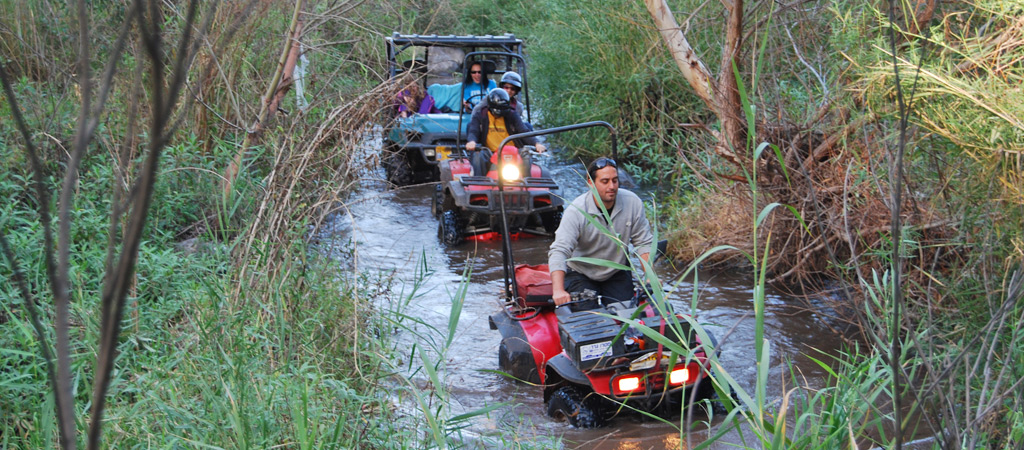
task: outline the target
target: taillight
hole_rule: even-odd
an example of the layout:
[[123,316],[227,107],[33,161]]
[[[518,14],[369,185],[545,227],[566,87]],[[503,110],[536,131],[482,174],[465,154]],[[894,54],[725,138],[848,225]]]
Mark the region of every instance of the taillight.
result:
[[677,368],[672,371],[669,378],[670,385],[679,385],[686,384],[691,381],[690,374],[690,370],[685,367],[681,368]]
[[628,376],[617,379],[617,385],[618,391],[626,393],[634,391],[640,388],[640,376]]

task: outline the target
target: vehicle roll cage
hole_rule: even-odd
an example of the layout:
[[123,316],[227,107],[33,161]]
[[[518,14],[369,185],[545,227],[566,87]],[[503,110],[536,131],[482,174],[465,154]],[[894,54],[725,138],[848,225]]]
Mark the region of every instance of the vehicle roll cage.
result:
[[432,35],[405,35],[395,32],[389,37],[385,38],[388,58],[388,78],[393,78],[400,73],[398,67],[397,56],[410,47],[422,47],[441,46],[459,48],[468,48],[475,52],[477,48],[498,48],[507,53],[522,55],[523,41],[512,34],[506,34],[499,36],[486,35],[482,36],[469,35],[465,36],[448,35],[444,36]]

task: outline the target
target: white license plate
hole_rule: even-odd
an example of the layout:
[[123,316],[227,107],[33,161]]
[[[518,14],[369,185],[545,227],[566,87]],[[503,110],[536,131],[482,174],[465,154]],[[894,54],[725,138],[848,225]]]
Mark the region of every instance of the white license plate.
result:
[[581,361],[586,361],[599,358],[605,356],[610,355],[611,345],[610,340],[605,342],[601,342],[583,345],[579,348]]

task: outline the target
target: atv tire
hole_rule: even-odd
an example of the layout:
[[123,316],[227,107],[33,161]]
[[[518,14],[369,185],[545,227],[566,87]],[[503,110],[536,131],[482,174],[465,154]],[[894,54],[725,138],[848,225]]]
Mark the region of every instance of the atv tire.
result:
[[388,181],[396,186],[406,186],[412,184],[414,175],[411,167],[405,155],[399,151],[387,151],[384,158],[383,163],[386,175]]
[[[696,388],[696,392],[685,392],[683,400],[689,402],[689,406],[700,406],[709,416],[713,414],[723,416],[728,413],[728,409],[718,394],[714,387],[713,380],[709,377],[704,377],[699,383]],[[731,402],[734,406],[738,404],[738,399],[735,391],[732,391]]]
[[541,220],[545,231],[549,233],[554,233],[558,228],[562,219],[563,211],[559,210],[541,214]]
[[547,413],[551,417],[559,420],[566,419],[573,426],[579,428],[596,428],[604,426],[605,422],[600,410],[599,400],[594,396],[584,396],[580,389],[574,386],[563,386],[554,392],[548,401]]
[[448,209],[444,211],[441,215],[438,228],[438,236],[442,243],[447,246],[455,246],[461,243],[463,239],[464,230],[459,216],[457,211]]

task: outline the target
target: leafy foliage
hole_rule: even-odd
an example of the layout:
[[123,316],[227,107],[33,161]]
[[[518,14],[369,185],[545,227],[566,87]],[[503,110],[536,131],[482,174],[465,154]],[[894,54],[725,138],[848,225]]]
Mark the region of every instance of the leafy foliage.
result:
[[[378,108],[379,97],[352,98],[380,81],[380,37],[402,19],[367,5],[356,9],[320,9],[306,36],[317,71],[307,80],[310,108],[300,115],[293,99],[249,162],[251,169],[236,191],[225,194],[219,189],[219,173],[246,132],[275,63],[288,5],[272,2],[228,2],[216,13],[214,29],[188,77],[195,107],[180,114],[181,127],[161,157],[161,174],[128,298],[108,402],[106,445],[114,448],[148,446],[157,441],[173,446],[268,447],[291,441],[301,448],[418,447],[419,435],[395,423],[374,358],[376,339],[358,340],[365,311],[355,292],[374,289],[319,258],[307,246],[310,211],[322,215],[333,202],[314,203],[320,194],[337,196],[351,188],[357,167],[351,158],[356,151],[338,152],[336,148],[363,136],[365,116],[350,115],[358,127],[338,120],[339,103]],[[128,50],[118,63],[109,104],[83,161],[74,206],[70,211],[71,349],[70,369],[77,417],[84,417],[96,368],[92,364],[101,331],[101,296],[108,230],[125,226],[110,216],[118,207],[111,192],[132,192],[149,132],[131,126],[134,118],[145,124],[150,110],[133,107],[133,99],[151,102],[152,91],[131,88],[153,74],[136,71],[141,59],[137,48]],[[0,35],[3,63],[16,77],[12,86],[42,158],[46,188],[56,190],[66,168],[81,95],[73,72],[78,34],[66,2],[0,2],[3,17],[20,19]],[[0,371],[11,375],[0,382],[0,432],[4,448],[47,448],[58,443],[55,407],[38,341],[14,282],[0,284]],[[48,286],[36,197],[23,141],[11,118],[10,102],[0,102],[0,159],[0,195],[12,200],[0,206],[0,230],[40,307],[43,323],[52,323],[55,313]],[[97,60],[107,57],[125,11],[88,4]],[[171,43],[183,32],[181,4],[162,4],[164,36]],[[258,206],[273,211],[272,239],[254,240]],[[12,280],[13,265],[5,256],[0,271],[3,280]],[[274,183],[277,167],[297,178]],[[53,343],[53,327],[45,326],[42,335]],[[71,425],[81,430],[90,424],[87,419]]]

